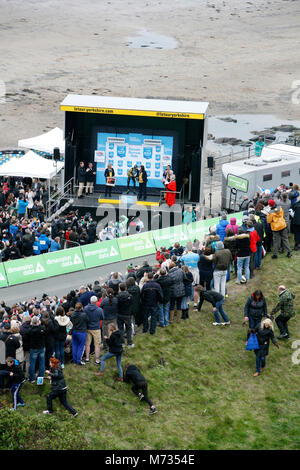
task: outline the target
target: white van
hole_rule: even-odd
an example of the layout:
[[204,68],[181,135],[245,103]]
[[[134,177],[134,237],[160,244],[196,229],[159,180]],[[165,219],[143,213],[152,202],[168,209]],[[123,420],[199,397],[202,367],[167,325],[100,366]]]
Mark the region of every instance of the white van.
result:
[[290,182],[299,183],[300,179],[300,147],[281,144],[275,144],[263,148],[261,156],[223,164],[222,167],[222,196],[221,205],[222,209],[231,210],[238,210],[239,206],[243,200],[243,196],[247,196],[249,200],[253,197],[255,192],[261,192],[265,189],[275,190],[281,184],[288,186]]

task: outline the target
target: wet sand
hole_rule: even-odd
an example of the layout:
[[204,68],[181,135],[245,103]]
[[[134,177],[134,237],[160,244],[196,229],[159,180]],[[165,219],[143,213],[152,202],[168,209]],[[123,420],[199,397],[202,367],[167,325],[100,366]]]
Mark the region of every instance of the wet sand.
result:
[[[291,104],[292,80],[300,80],[299,29],[300,6],[298,1],[253,1],[227,0],[223,1],[187,0],[136,1],[118,0],[105,1],[87,0],[82,2],[74,0],[0,0],[0,52],[2,60],[0,78],[6,84],[6,101],[0,105],[0,148],[15,147],[19,139],[39,134],[56,126],[63,127],[63,113],[59,111],[59,104],[68,93],[201,100],[210,101],[209,114],[252,113],[271,113],[285,119],[300,119],[300,105]],[[178,44],[176,49],[133,48],[128,45],[128,38],[136,37],[141,30],[174,38]]]

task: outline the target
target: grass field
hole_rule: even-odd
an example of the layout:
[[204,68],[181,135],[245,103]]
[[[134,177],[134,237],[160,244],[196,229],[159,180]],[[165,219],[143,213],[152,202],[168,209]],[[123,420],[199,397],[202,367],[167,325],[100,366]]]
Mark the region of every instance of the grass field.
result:
[[[164,329],[158,328],[155,335],[137,334],[134,339],[136,347],[123,353],[123,364],[130,362],[139,366],[149,382],[149,394],[159,413],[148,416],[148,406],[137,399],[127,384],[113,381],[117,371],[114,358],[107,362],[104,378],[95,377],[94,372],[98,370],[93,363],[81,368],[68,363],[64,369],[69,391],[69,400],[80,414],[73,421],[56,399],[54,403],[55,416],[42,416],[45,405],[45,397],[50,389],[49,383],[40,387],[26,383],[23,388],[22,395],[28,405],[23,409],[19,409],[13,414],[27,418],[34,416],[37,429],[40,423],[47,421],[56,426],[66,425],[73,437],[71,448],[76,448],[76,440],[80,438],[81,448],[100,449],[294,449],[300,449],[300,415],[299,411],[300,389],[300,365],[292,363],[293,342],[300,339],[300,252],[294,253],[291,260],[282,255],[276,260],[272,260],[269,254],[263,261],[263,267],[247,285],[238,286],[232,281],[227,284],[229,297],[224,304],[224,309],[231,321],[231,326],[217,327],[212,326],[213,316],[210,304],[204,302],[201,313],[190,311],[190,319]],[[249,294],[256,288],[261,288],[267,300],[269,312],[278,299],[277,286],[282,283],[292,289],[296,296],[295,302],[297,314],[289,323],[291,340],[287,342],[281,341],[279,351],[271,343],[266,370],[258,377],[254,379],[255,365],[254,352],[245,351],[246,328],[242,326],[244,304]],[[44,448],[43,439],[29,444],[34,448]],[[57,442],[55,448],[64,448],[64,444]],[[0,448],[6,447],[0,441]],[[277,326],[274,333],[278,335]]]

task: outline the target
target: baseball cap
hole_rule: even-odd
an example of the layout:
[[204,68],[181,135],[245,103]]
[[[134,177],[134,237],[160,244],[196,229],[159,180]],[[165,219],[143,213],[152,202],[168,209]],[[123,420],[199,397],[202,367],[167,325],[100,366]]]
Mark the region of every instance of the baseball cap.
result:
[[95,296],[92,296],[90,300],[91,303],[96,303],[98,300],[99,299]]

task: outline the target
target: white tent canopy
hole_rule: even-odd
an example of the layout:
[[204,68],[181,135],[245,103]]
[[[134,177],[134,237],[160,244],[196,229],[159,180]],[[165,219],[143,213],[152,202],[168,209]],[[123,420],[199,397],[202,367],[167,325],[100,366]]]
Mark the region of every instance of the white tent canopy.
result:
[[53,154],[53,150],[56,146],[60,149],[60,153],[64,155],[65,149],[65,142],[63,136],[63,131],[57,127],[44,134],[32,138],[24,139],[18,141],[18,146],[21,147],[38,151],[47,152],[45,153]]
[[51,179],[64,167],[64,163],[59,161],[55,162],[54,160],[47,159],[38,155],[32,151],[29,151],[23,156],[19,158],[14,157],[7,162],[0,165],[0,176],[15,176],[36,178]]

